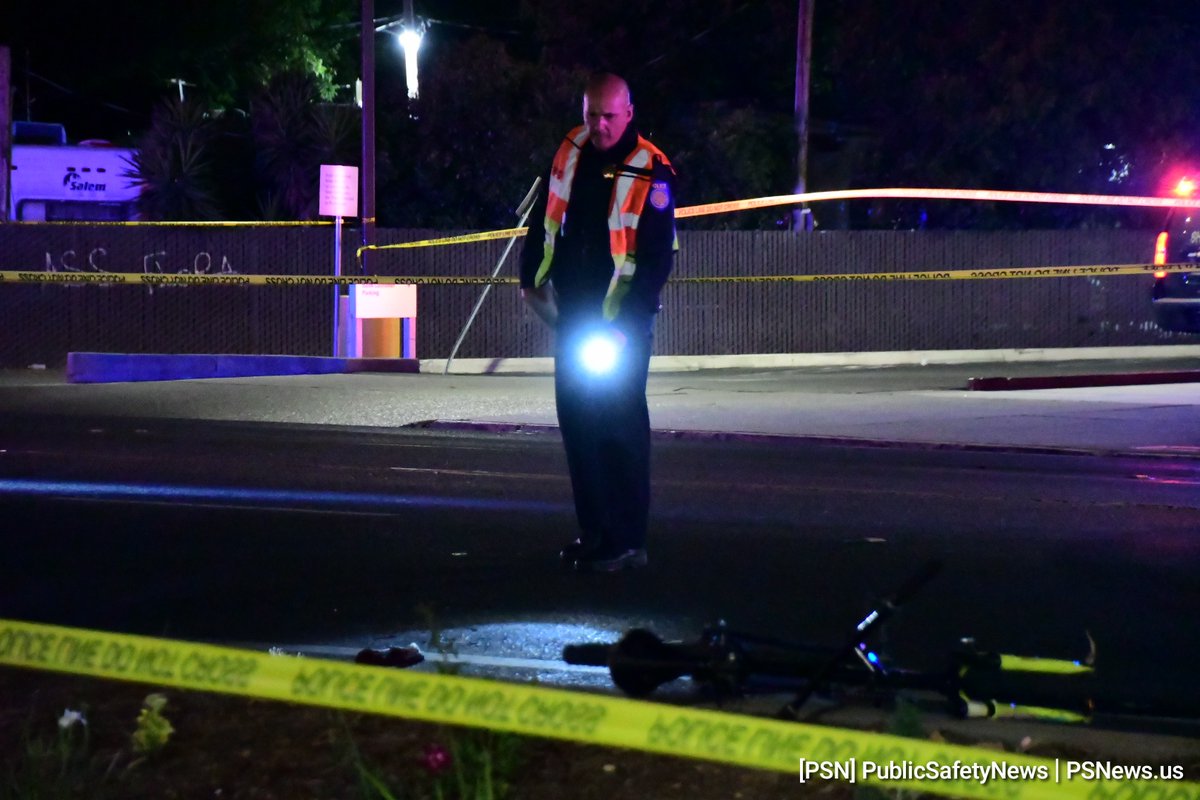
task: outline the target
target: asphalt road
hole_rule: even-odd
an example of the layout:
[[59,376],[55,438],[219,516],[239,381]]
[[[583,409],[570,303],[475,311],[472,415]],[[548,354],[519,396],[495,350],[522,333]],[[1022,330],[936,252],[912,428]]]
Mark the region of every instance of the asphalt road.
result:
[[541,434],[443,433],[419,430],[9,413],[0,423],[0,512],[6,545],[0,572],[0,616],[192,639],[346,654],[364,645],[429,644],[432,628],[451,636],[459,652],[552,661],[569,641],[610,639],[629,627],[647,626],[668,637],[687,637],[718,618],[746,631],[837,644],[877,599],[932,557],[944,561],[943,573],[887,626],[880,647],[908,667],[937,667],[961,635],[1006,652],[1064,658],[1082,657],[1095,639],[1106,692],[1175,703],[1194,697],[1192,665],[1200,654],[1200,634],[1193,622],[1200,596],[1194,570],[1200,556],[1200,480],[1194,460],[821,445],[813,441],[657,441],[651,563],[645,570],[615,575],[575,575],[558,567],[555,550],[575,533],[558,437]]

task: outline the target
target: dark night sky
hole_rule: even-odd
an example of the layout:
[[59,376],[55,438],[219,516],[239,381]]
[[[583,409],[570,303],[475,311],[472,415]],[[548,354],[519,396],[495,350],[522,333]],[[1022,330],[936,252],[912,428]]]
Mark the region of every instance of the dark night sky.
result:
[[[100,136],[115,138],[135,133],[149,123],[149,113],[157,99],[173,89],[164,72],[173,51],[183,52],[188,42],[203,35],[185,21],[208,4],[192,0],[165,2],[158,0],[127,0],[113,3],[90,0],[3,0],[0,4],[0,43],[11,47],[14,119],[64,122],[72,139]],[[490,30],[513,43],[528,37],[514,36],[519,1],[445,0],[437,3],[416,1],[417,14],[443,21],[436,29],[443,41]],[[347,1],[346,17],[351,24],[341,30],[347,62],[357,76],[359,4]],[[402,59],[388,36],[376,36],[377,71],[402,72]],[[404,14],[404,0],[376,0],[375,19],[383,20]],[[152,54],[157,64],[153,75],[147,62]],[[236,21],[222,23],[228,30]]]
[[[143,128],[156,99],[168,92],[172,55],[186,53],[190,42],[204,39],[206,24],[212,38],[236,32],[242,5],[232,0],[128,0],[113,3],[90,0],[3,0],[0,4],[0,41],[13,49],[13,117],[67,122],[72,137],[117,136]],[[491,32],[519,55],[536,56],[538,44],[529,22],[521,19],[522,0],[415,0],[416,15],[439,20],[428,48],[480,32]],[[1102,9],[1113,9],[1132,26],[1152,17],[1166,17],[1200,32],[1200,2],[1192,0],[1093,0],[1068,4],[1082,19]],[[836,25],[850,24],[880,0],[815,0],[818,11],[818,39],[834,25],[823,24],[837,16]],[[401,56],[386,36],[376,37],[379,80],[402,79]],[[695,13],[671,20],[681,41],[706,25],[698,2]],[[1021,25],[1023,0],[979,0],[971,4],[971,13],[992,6],[1011,8],[1010,24]],[[357,75],[357,30],[353,23],[343,29],[346,71]],[[884,6],[944,7],[946,15],[963,15],[962,5],[938,0],[888,0]],[[402,15],[405,0],[375,0],[377,20]],[[749,0],[729,7],[748,6],[752,15],[761,15],[772,0]],[[220,4],[231,9],[229,18],[213,22],[206,17]],[[345,19],[357,24],[360,5],[346,0]],[[778,36],[793,41],[794,29],[779,29]],[[773,0],[784,9],[795,8],[792,0]],[[679,42],[663,42],[664,52],[679,48]],[[818,114],[822,101],[819,85],[814,88]],[[544,2],[531,5],[569,13]],[[714,66],[712,58],[705,58],[698,68]],[[819,80],[821,64],[815,64],[813,80]],[[752,61],[756,53],[744,53],[741,57]],[[641,3],[651,9],[662,5]],[[718,30],[710,39],[726,33]],[[1180,57],[1195,58],[1192,52]]]
[[[1200,0],[816,0],[811,108],[814,125],[811,186],[927,185],[1074,191],[1154,192],[1159,174],[1178,159],[1200,160],[1200,65],[1194,44],[1200,40]],[[482,33],[505,46],[510,71],[540,59],[539,82],[554,68],[596,68],[608,57],[632,80],[640,119],[687,161],[695,201],[789,191],[795,170],[791,125],[797,0],[570,0],[413,0],[417,16],[436,20],[422,49],[422,80],[452,74],[447,64],[459,63],[438,109],[456,119],[407,131],[402,116],[380,114],[380,140],[458,166],[470,158],[451,142],[504,82],[490,83],[455,53],[497,51],[455,47]],[[128,145],[149,126],[151,110],[173,90],[167,79],[206,70],[217,80],[233,73],[261,39],[249,34],[290,6],[282,0],[0,0],[0,42],[13,48],[13,117],[65,123],[71,139],[104,138]],[[392,38],[376,36],[377,97],[403,98],[403,59]],[[344,45],[338,82],[349,85],[357,75],[359,4],[346,0],[338,33]],[[521,116],[522,95],[509,95],[500,138],[528,137],[531,119]],[[576,107],[561,95],[540,113],[568,122]],[[404,11],[404,0],[375,0],[376,19],[396,18]],[[1109,184],[1107,175],[1129,168],[1130,180]],[[245,109],[245,95],[229,93],[228,104]],[[526,158],[514,145],[495,158]],[[397,172],[397,186],[416,179]],[[440,176],[428,178],[435,188],[448,182]]]

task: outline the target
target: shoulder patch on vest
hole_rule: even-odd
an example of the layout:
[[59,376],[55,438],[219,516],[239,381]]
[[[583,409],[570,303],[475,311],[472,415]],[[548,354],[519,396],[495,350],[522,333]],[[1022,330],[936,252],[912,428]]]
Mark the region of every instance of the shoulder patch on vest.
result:
[[669,184],[665,182],[654,182],[649,197],[649,201],[652,206],[659,210],[665,210],[671,202]]

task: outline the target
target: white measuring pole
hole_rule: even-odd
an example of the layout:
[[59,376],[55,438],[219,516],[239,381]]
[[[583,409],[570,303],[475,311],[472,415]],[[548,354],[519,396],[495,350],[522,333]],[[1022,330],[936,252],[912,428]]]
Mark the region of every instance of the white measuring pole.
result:
[[[492,287],[492,284],[486,284],[467,321],[459,335],[445,364],[443,374],[447,374],[460,346]],[[518,227],[523,227],[531,210],[541,180],[539,176],[532,184],[530,189],[517,210],[519,217]],[[491,275],[493,279],[497,277],[503,266],[515,242],[517,237],[510,237],[504,251],[497,263]]]

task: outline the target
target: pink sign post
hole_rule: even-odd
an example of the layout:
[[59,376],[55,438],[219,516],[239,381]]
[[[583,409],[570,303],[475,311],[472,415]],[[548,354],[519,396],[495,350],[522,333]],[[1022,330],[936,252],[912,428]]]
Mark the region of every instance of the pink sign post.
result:
[[[322,164],[320,168],[319,211],[320,216],[333,216],[335,221],[334,262],[334,277],[340,279],[342,258],[342,221],[344,217],[353,217],[358,215],[358,168],[355,166]],[[339,353],[339,321],[341,288],[335,280],[334,287],[333,328],[333,346],[332,355],[336,357]]]

